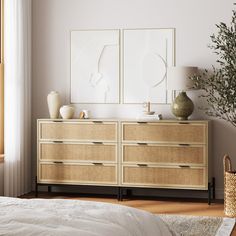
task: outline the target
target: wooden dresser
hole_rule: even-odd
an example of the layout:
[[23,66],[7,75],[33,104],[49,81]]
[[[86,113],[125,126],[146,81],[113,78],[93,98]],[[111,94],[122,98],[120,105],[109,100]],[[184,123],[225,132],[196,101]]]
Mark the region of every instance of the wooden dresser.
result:
[[80,184],[93,185],[118,185],[118,122],[111,122],[89,121],[82,122],[78,121],[46,120],[38,120],[38,175],[38,183],[53,184],[51,183],[59,184],[82,185]]
[[209,194],[209,199],[211,199],[211,190],[213,187],[213,198],[214,196],[214,180],[211,184],[210,160],[209,149],[209,121],[190,121],[164,120],[156,122],[138,122],[134,120],[54,120],[40,119],[38,122],[38,149],[37,184],[42,184],[51,185],[55,184],[109,186],[114,186],[118,187],[118,198],[122,199],[122,189],[131,187],[146,188],[162,188],[175,189],[206,190]]

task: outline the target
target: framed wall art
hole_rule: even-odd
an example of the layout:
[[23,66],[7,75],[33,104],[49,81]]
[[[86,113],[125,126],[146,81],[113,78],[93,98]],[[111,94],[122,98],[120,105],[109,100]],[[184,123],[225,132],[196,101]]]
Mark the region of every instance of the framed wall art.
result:
[[120,30],[79,30],[71,32],[71,103],[102,103],[106,104],[113,103],[119,103],[119,89],[120,81],[119,83],[120,57],[119,53],[120,51]]
[[175,29],[128,29],[123,31],[123,79],[122,83],[123,93],[123,103],[142,103],[145,101],[149,101],[152,103],[157,103],[164,104],[171,103],[172,95],[171,91],[167,91],[166,76],[168,66],[173,66],[175,62]]

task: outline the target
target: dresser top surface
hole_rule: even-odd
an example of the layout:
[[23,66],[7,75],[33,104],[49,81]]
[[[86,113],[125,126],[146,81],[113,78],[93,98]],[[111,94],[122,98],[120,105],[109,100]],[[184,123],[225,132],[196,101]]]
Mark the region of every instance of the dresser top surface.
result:
[[49,122],[94,122],[98,121],[105,122],[135,122],[160,123],[195,123],[210,122],[210,120],[186,120],[168,119],[159,120],[155,119],[149,119],[151,118],[145,119],[127,118],[98,118],[82,119],[76,118],[78,119],[55,119],[46,118],[42,119],[38,119],[38,121],[44,122],[42,121]]

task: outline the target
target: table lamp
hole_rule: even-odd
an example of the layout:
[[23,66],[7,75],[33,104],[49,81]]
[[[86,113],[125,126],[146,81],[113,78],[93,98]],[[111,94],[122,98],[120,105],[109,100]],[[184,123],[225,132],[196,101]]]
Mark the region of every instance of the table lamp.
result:
[[167,72],[167,89],[173,91],[181,91],[177,97],[174,100],[171,107],[172,111],[172,112],[176,117],[177,119],[182,120],[187,120],[188,118],[192,113],[194,109],[194,105],[191,99],[187,96],[186,91],[189,90],[193,88],[193,83],[191,79],[189,79],[189,77],[197,74],[198,69],[197,67],[183,66],[180,66],[176,67],[168,67]]

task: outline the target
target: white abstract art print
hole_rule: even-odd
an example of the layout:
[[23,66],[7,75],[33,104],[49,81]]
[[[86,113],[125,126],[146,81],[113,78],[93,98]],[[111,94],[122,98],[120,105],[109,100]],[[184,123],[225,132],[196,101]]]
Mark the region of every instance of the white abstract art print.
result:
[[80,31],[71,31],[71,103],[119,103],[119,39],[120,37],[119,30],[80,30]]
[[157,103],[164,104],[171,103],[172,96],[170,91],[167,91],[166,77],[167,67],[169,66],[173,66],[175,61],[174,55],[175,33],[174,29],[132,29],[123,31],[123,43],[124,47],[123,52],[123,64],[124,68],[123,79],[123,103],[142,103],[145,101],[149,101],[152,103]]

